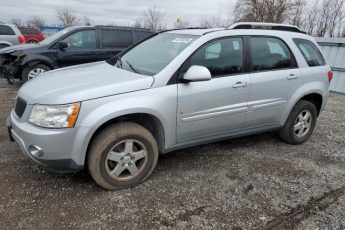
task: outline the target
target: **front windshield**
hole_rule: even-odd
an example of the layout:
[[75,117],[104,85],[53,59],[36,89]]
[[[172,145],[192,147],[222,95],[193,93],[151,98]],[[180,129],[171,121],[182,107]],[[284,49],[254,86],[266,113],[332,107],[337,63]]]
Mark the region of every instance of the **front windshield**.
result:
[[127,52],[120,58],[118,60],[116,64],[117,67],[141,74],[148,75],[152,76],[158,73],[166,66],[187,47],[200,36],[169,33],[163,33],[157,35],[154,37],[143,42]]
[[58,38],[61,36],[62,36],[67,33],[73,29],[72,27],[67,27],[69,28],[66,28],[50,36],[39,43],[41,45],[48,45],[53,42]]

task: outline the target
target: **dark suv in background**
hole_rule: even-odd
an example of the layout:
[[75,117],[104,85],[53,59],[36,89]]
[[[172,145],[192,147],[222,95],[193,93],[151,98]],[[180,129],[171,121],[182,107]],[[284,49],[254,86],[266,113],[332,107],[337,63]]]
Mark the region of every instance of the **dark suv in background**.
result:
[[9,81],[14,78],[20,79],[25,82],[33,78],[46,71],[68,66],[93,62],[106,60],[119,53],[134,43],[143,39],[154,33],[148,30],[126,27],[104,26],[80,26],[76,27],[69,27],[49,37],[37,44],[32,44],[8,47],[0,50],[0,70]]

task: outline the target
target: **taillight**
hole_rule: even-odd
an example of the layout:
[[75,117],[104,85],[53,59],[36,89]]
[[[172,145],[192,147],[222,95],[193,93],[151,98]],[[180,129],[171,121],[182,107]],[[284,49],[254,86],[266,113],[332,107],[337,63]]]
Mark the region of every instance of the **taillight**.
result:
[[18,36],[18,42],[21,44],[25,44],[25,38],[22,36]]
[[328,79],[330,83],[333,77],[333,73],[334,72],[330,71],[328,73]]

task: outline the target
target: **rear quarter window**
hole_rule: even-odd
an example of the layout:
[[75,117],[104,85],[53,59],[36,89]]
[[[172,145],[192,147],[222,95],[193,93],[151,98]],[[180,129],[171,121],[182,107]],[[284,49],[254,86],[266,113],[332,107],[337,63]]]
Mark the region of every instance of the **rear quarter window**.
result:
[[4,25],[0,25],[0,35],[15,35],[15,33],[11,27]]
[[312,42],[308,40],[304,39],[298,39],[297,38],[293,39],[294,42],[302,54],[305,59],[307,63],[310,67],[319,66],[323,66],[327,63],[326,62],[318,47]]

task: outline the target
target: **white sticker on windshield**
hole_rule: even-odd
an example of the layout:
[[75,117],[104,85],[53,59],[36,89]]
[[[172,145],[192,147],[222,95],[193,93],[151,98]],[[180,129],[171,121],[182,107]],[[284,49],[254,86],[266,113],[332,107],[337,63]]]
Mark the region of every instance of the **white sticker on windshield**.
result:
[[177,38],[175,39],[171,42],[178,43],[189,43],[194,39],[190,38]]

